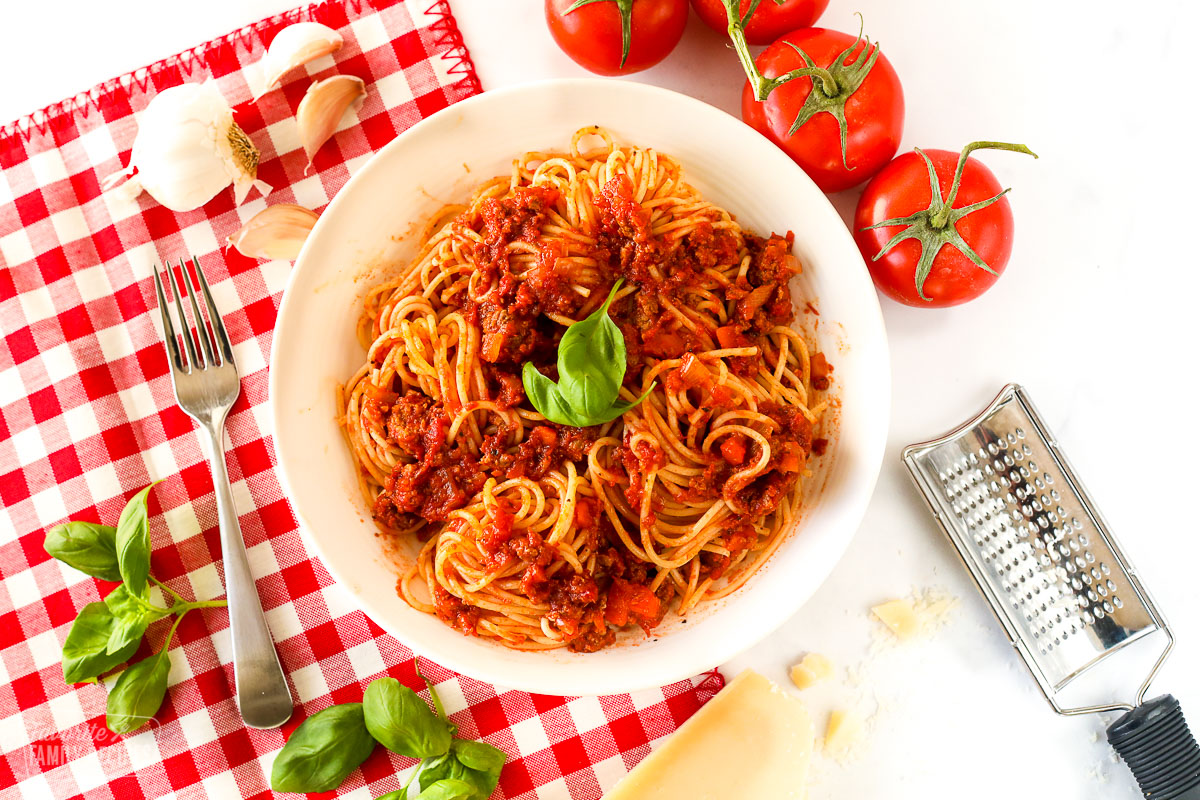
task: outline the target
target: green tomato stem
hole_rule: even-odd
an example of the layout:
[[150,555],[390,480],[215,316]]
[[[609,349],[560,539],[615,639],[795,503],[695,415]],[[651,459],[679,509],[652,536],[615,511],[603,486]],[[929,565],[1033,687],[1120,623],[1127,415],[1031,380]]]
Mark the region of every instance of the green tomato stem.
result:
[[632,34],[632,14],[633,0],[578,0],[565,10],[564,14],[569,14],[581,7],[599,2],[614,2],[617,7],[621,25],[622,41],[622,56],[618,67],[623,69],[630,51]]
[[774,78],[766,78],[758,68],[749,47],[745,34],[746,25],[762,0],[755,0],[748,6],[746,15],[739,14],[739,0],[723,0],[728,20],[728,34],[753,90],[757,101],[763,102],[773,90],[782,85],[798,78],[809,77],[819,79],[820,88],[828,95],[833,96],[838,93],[839,87],[833,75],[826,69],[818,67],[800,68]]
[[1027,145],[993,141],[975,141],[965,146],[961,152],[957,164],[953,180],[943,206],[930,216],[930,226],[936,230],[941,230],[949,223],[956,197],[969,155],[977,149],[995,149],[1023,153],[1038,158],[1037,154],[1030,150]]

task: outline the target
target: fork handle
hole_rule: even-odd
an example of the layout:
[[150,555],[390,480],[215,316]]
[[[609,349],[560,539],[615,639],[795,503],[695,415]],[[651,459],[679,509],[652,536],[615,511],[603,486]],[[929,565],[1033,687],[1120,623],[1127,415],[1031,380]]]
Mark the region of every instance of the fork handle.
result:
[[218,511],[233,654],[236,702],[244,721],[250,728],[278,728],[289,719],[293,710],[293,701],[269,631],[251,571],[227,472],[223,442],[223,419],[203,427],[208,435],[200,437],[206,444],[211,467]]

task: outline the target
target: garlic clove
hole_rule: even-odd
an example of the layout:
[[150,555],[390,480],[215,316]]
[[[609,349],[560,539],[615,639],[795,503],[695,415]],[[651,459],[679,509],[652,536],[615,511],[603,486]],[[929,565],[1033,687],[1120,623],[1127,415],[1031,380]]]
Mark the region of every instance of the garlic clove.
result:
[[288,72],[319,57],[333,53],[343,46],[343,37],[331,28],[317,22],[302,22],[285,27],[273,39],[266,53],[259,63],[263,83],[253,100],[259,99],[277,85]]
[[251,258],[267,260],[278,259],[293,260],[297,257],[304,242],[319,217],[315,212],[296,204],[274,204],[256,214],[226,241],[241,253]]
[[333,134],[346,111],[353,106],[355,112],[360,108],[366,95],[365,82],[359,77],[347,75],[336,75],[310,85],[297,110],[296,119],[302,145],[311,165],[314,155]]

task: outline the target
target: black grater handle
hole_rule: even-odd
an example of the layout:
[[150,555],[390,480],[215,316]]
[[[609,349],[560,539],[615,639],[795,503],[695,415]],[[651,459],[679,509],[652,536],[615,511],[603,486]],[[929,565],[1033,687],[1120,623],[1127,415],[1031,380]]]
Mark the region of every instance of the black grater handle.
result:
[[1107,739],[1129,766],[1147,800],[1200,800],[1200,746],[1190,732],[1178,701],[1168,694],[1146,702],[1118,718],[1107,730]]

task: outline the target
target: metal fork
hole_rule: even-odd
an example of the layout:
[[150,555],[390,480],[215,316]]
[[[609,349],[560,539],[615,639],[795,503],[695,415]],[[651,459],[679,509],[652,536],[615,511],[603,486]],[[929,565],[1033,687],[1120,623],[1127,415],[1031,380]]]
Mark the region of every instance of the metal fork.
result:
[[[175,393],[179,406],[198,423],[204,434],[201,438],[211,465],[218,511],[232,641],[237,706],[246,724],[254,728],[277,728],[289,719],[293,710],[293,702],[261,606],[248,560],[226,467],[223,443],[224,420],[240,392],[240,382],[229,337],[197,259],[191,258],[207,310],[207,325],[198,305],[185,262],[179,261],[185,291],[182,295],[170,264],[166,270],[180,321],[180,335],[174,326],[157,266],[154,278]],[[189,324],[182,297],[184,293],[189,299],[196,330]],[[183,341],[186,357],[180,348],[179,338]]]

